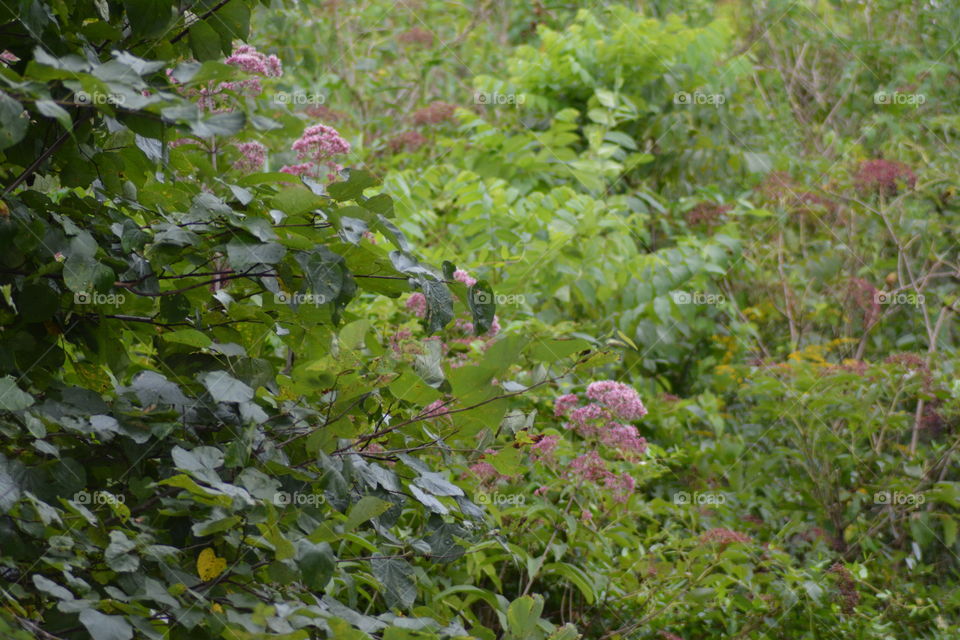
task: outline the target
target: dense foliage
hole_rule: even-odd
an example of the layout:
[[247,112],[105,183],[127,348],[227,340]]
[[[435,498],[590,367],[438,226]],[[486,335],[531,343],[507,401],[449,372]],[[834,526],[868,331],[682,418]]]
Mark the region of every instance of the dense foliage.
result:
[[515,640],[758,638],[952,639],[960,633],[958,298],[960,278],[955,40],[960,10],[947,3],[654,0],[622,3],[262,0],[24,0],[0,5],[0,635],[21,639],[473,638]]

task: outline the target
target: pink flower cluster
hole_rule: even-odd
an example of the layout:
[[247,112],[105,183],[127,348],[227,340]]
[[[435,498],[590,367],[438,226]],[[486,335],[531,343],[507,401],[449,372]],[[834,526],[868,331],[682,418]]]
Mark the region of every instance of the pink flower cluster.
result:
[[573,429],[585,438],[597,436],[601,443],[618,451],[621,455],[642,454],[647,450],[647,443],[634,426],[620,423],[617,419],[630,421],[639,419],[647,414],[647,410],[635,390],[630,386],[612,381],[599,381],[589,384],[586,391],[587,398],[594,401],[583,406],[579,406],[580,398],[574,394],[565,394],[555,399],[554,410],[555,417],[566,417],[570,420],[564,425],[569,429]]
[[423,318],[426,316],[427,310],[427,302],[423,293],[419,292],[415,292],[406,300],[405,307],[418,317]]
[[246,173],[251,173],[259,171],[265,164],[267,154],[267,150],[265,146],[258,142],[253,141],[235,144],[236,148],[241,152],[242,156],[238,161],[234,163],[234,168]]
[[736,543],[748,543],[752,542],[752,538],[745,534],[725,528],[712,528],[702,534],[700,537],[701,542],[708,543],[715,543],[721,546],[725,546]]
[[597,484],[602,484],[612,492],[615,501],[623,503],[627,501],[635,488],[636,482],[634,478],[627,473],[617,474],[609,470],[597,451],[593,450],[574,459],[570,465],[569,473],[578,477],[582,480]]
[[283,70],[281,61],[277,56],[273,55],[268,56],[257,51],[253,46],[247,45],[242,45],[233,50],[231,55],[225,60],[226,64],[236,66],[250,73],[256,74],[268,77],[279,77],[283,75]]
[[332,160],[333,156],[350,153],[351,145],[339,133],[335,128],[321,124],[317,124],[307,128],[300,137],[293,143],[292,148],[296,153],[301,163],[282,167],[280,171],[291,175],[308,176],[316,178],[320,178],[321,166],[325,165],[330,171],[325,175],[329,181],[335,179],[337,174],[343,167]]
[[613,411],[619,418],[632,421],[641,418],[647,414],[647,410],[640,399],[636,391],[630,386],[614,381],[598,381],[590,384],[587,389],[586,394],[588,398],[604,405]]
[[477,280],[469,275],[467,271],[460,269],[455,270],[453,275],[454,279],[464,284],[468,287],[470,287],[476,284]]

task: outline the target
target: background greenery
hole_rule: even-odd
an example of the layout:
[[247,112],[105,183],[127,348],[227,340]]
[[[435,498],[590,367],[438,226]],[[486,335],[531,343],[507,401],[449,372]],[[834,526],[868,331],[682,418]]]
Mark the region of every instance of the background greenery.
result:
[[[0,6],[0,638],[188,638],[819,639],[957,638],[960,629],[958,300],[957,7],[949,3],[806,1],[509,2],[280,0],[22,0]],[[571,428],[562,396],[593,394],[602,381],[618,381],[638,391],[647,415],[622,417],[644,441],[615,438],[606,418]],[[350,144],[350,152],[317,156],[336,164],[304,179],[279,170],[304,160],[292,146],[319,123]],[[282,61],[283,74],[253,71],[233,56],[243,42]]]

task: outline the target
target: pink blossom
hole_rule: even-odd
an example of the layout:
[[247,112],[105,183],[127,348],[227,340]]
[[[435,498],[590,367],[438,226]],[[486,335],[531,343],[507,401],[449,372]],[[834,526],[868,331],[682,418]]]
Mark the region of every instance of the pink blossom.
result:
[[419,292],[415,292],[406,300],[405,307],[418,317],[422,318],[426,316],[427,310],[427,302],[423,293]]
[[648,447],[645,438],[639,436],[637,429],[631,425],[625,425],[612,422],[608,424],[608,428],[600,432],[600,440],[606,445],[623,453],[644,453]]
[[298,157],[302,160],[311,160],[315,162],[321,162],[333,156],[350,152],[351,146],[334,128],[319,124],[307,128],[300,137],[292,144],[292,149],[298,152]]
[[583,509],[581,512],[580,518],[583,523],[587,523],[591,522],[593,518],[593,514],[589,510]]
[[605,484],[608,489],[612,490],[613,494],[613,499],[617,502],[625,503],[634,491],[636,483],[635,479],[627,473],[622,473],[618,475],[611,474],[605,478]]
[[463,332],[467,334],[474,334],[474,324],[468,320],[464,318],[458,318],[455,322],[454,328]]
[[613,475],[606,467],[606,464],[596,451],[591,451],[586,454],[576,457],[570,464],[570,471],[582,479],[591,482],[599,482],[604,481]]
[[538,459],[545,459],[552,458],[553,453],[557,447],[560,440],[560,437],[556,435],[548,435],[543,437],[537,442],[530,446],[534,456]]
[[410,339],[412,336],[412,332],[408,329],[400,329],[398,332],[389,338],[391,348],[396,355],[401,355],[405,352],[401,345],[402,341]]
[[490,329],[488,330],[487,335],[491,337],[495,337],[501,330],[501,326],[498,317],[495,315],[491,323]]
[[246,173],[251,173],[261,170],[266,160],[267,150],[264,145],[255,141],[249,142],[239,143],[235,145],[241,153],[243,157],[234,164],[235,168]]
[[573,427],[584,436],[592,435],[597,429],[596,425],[592,425],[590,421],[603,420],[607,420],[609,416],[608,412],[598,404],[592,403],[587,405],[573,409],[569,416],[572,422]]
[[306,175],[312,170],[314,165],[311,163],[302,163],[304,164],[288,165],[283,166],[279,171],[281,172],[299,176]]
[[724,546],[735,543],[749,543],[753,541],[748,535],[725,528],[712,528],[702,534],[700,537],[701,542],[714,543]]
[[257,51],[252,45],[239,45],[225,61],[226,63],[240,68],[248,72],[268,77],[279,77],[283,75],[281,60],[275,55],[268,56]]
[[470,466],[469,470],[482,481],[486,482],[500,479],[504,477],[490,463],[481,461]]
[[426,417],[434,417],[442,415],[445,415],[448,410],[446,406],[449,403],[441,398],[428,405],[423,411],[421,416]]
[[541,486],[534,491],[534,495],[538,497],[545,495],[549,490],[550,489],[546,486]]
[[591,383],[588,387],[586,393],[589,399],[599,402],[610,409],[623,420],[636,420],[647,414],[647,410],[640,399],[636,391],[630,386],[614,381],[599,381]]
[[574,394],[567,394],[557,398],[555,401],[554,413],[555,417],[566,416],[572,408],[577,406],[579,403],[579,398]]
[[460,269],[455,270],[453,275],[454,279],[464,284],[468,287],[470,287],[476,284],[477,280],[469,275],[467,271]]
[[18,62],[20,58],[8,50],[3,50],[0,54],[0,61],[2,61],[11,64]]

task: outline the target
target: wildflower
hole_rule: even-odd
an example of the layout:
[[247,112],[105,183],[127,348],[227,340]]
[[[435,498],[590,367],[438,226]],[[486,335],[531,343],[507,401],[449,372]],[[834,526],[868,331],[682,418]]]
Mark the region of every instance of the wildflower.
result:
[[550,489],[546,486],[541,486],[534,491],[534,496],[538,497],[545,495],[548,491]]
[[390,139],[387,143],[388,149],[393,153],[398,153],[402,151],[416,151],[428,142],[427,138],[417,131],[410,131],[398,135]]
[[477,280],[469,275],[467,271],[460,269],[455,270],[453,275],[454,279],[464,284],[468,287],[470,287],[476,284]]
[[591,522],[593,518],[593,514],[589,510],[583,509],[581,512],[580,518],[583,523],[587,523]]
[[229,65],[235,66],[248,72],[268,77],[279,77],[283,75],[282,65],[280,59],[274,55],[267,56],[257,51],[252,45],[239,45],[225,61]]
[[560,437],[556,435],[546,435],[548,436],[543,436],[535,443],[531,446],[531,450],[534,456],[538,459],[547,459],[552,458],[553,453],[557,447],[560,440]]
[[592,403],[587,405],[573,409],[570,413],[570,417],[573,427],[584,436],[590,435],[596,431],[596,425],[591,424],[592,421],[605,420],[608,418],[608,413],[598,404]]
[[266,158],[267,150],[265,146],[258,142],[249,142],[239,143],[235,145],[243,157],[234,164],[235,168],[246,173],[252,173],[260,170],[264,165]]
[[600,439],[605,445],[617,450],[622,453],[637,453],[641,454],[645,452],[647,448],[646,440],[638,434],[637,430],[634,426],[615,423],[609,423],[608,428],[600,432]]
[[613,494],[613,498],[615,502],[625,503],[634,491],[636,482],[634,478],[627,473],[622,473],[618,475],[611,474],[605,478],[605,484],[608,489],[612,490]]
[[302,176],[310,173],[314,166],[312,163],[304,163],[300,164],[284,166],[278,171],[292,175]]
[[591,399],[601,403],[612,410],[616,415],[625,420],[636,420],[647,414],[647,410],[634,389],[627,385],[612,381],[598,381],[590,384],[587,389],[586,395]]
[[882,159],[875,159],[860,163],[855,179],[859,190],[863,192],[874,192],[882,195],[891,196],[896,194],[900,183],[904,184],[910,188],[914,188],[916,181],[916,175],[906,164]]
[[351,147],[349,143],[340,136],[336,129],[322,124],[318,124],[307,128],[300,137],[292,144],[292,149],[298,153],[298,158],[302,160],[308,160],[318,163],[326,160],[333,156],[350,152]]
[[570,464],[570,469],[572,473],[587,481],[594,482],[599,482],[604,481],[613,475],[607,468],[605,462],[596,451],[591,451],[586,454],[576,457]]
[[446,405],[449,403],[441,398],[428,405],[423,411],[421,416],[426,417],[435,417],[443,415],[446,415],[447,410]]
[[413,44],[428,47],[432,46],[434,39],[432,33],[418,27],[415,27],[407,31],[400,33],[398,37],[398,41],[403,44]]
[[856,588],[856,584],[850,573],[841,563],[837,562],[830,567],[827,572],[837,576],[838,583],[838,588],[843,598],[842,609],[845,614],[849,614],[853,613],[856,606],[860,601],[860,595]]
[[752,540],[748,535],[725,528],[712,528],[705,532],[700,537],[700,541],[704,543],[716,543],[721,546],[725,546],[736,543],[750,543]]
[[407,300],[405,304],[408,310],[418,317],[422,318],[426,316],[427,310],[427,302],[423,293],[419,292],[414,292]]
[[20,58],[8,50],[3,50],[0,54],[0,61],[10,64],[20,61]]
[[457,107],[455,105],[443,102],[436,101],[425,107],[417,111],[413,115],[413,120],[416,125],[428,125],[437,124],[451,119]]
[[555,401],[554,412],[555,417],[566,416],[572,408],[577,406],[579,403],[579,398],[574,394],[567,394],[557,398]]

